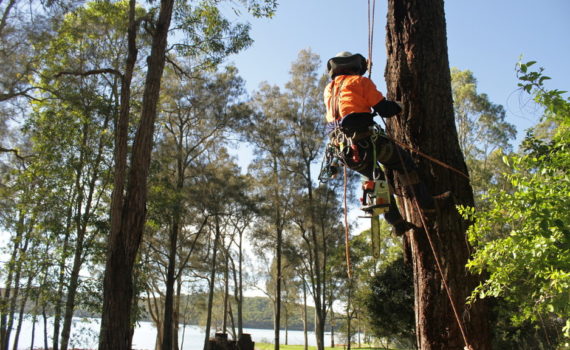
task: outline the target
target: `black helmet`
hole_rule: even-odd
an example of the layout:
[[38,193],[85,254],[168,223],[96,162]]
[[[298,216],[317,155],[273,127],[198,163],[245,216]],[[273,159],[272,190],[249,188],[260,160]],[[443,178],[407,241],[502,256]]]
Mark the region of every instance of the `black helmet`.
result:
[[328,60],[327,65],[327,72],[330,77],[333,78],[338,75],[347,74],[354,74],[363,75],[367,70],[367,60],[360,54],[354,54],[354,55],[346,51],[344,51],[339,53],[334,57]]

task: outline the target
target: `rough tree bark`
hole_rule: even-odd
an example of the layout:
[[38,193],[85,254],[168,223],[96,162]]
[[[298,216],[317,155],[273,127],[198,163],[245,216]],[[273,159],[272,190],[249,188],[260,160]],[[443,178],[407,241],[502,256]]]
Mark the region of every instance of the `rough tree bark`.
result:
[[[389,0],[386,44],[388,59],[385,74],[389,99],[404,102],[405,112],[387,121],[389,134],[397,140],[438,159],[466,174],[467,170],[459,145],[454,119],[446,36],[446,29],[443,0]],[[477,350],[491,349],[486,307],[482,302],[468,307],[464,302],[478,281],[475,277],[467,273],[465,267],[469,254],[469,247],[464,234],[469,224],[462,219],[456,209],[456,205],[473,205],[472,189],[468,180],[455,172],[413,154],[420,171],[420,176],[434,195],[450,191],[452,195],[437,201],[438,212],[428,217],[428,233],[432,240],[460,318],[465,327],[468,345]],[[414,270],[417,336],[419,349],[462,349],[466,346],[459,324],[456,320],[424,229],[416,229],[406,233],[406,244],[410,251]],[[401,206],[408,220],[422,228],[420,215],[407,195]]]
[[[103,304],[99,350],[119,350],[131,348],[132,325],[131,312],[133,301],[133,269],[135,260],[141,241],[146,214],[147,180],[150,162],[154,129],[162,75],[165,63],[165,53],[174,0],[162,0],[156,26],[153,35],[151,52],[148,58],[148,68],[143,96],[141,117],[132,148],[131,166],[129,170],[126,194],[123,199],[122,190],[123,183],[116,173],[115,186],[120,182],[121,188],[115,187],[112,200],[111,219],[111,233],[109,239],[104,281]],[[131,0],[129,14],[129,49],[127,61],[127,68],[137,53],[135,42],[136,28],[134,16],[135,6]],[[130,79],[124,79],[122,94],[128,95],[130,88]],[[124,153],[115,160],[122,163],[126,154]],[[121,95],[121,106],[128,102]],[[120,115],[120,122],[124,120]],[[121,171],[126,171],[124,166]]]

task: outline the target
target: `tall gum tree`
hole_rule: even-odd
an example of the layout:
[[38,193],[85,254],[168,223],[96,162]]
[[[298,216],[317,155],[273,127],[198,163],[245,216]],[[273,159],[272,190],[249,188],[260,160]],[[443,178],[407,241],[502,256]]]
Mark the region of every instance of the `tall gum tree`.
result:
[[[467,346],[477,350],[490,349],[490,339],[486,307],[482,302],[466,306],[466,299],[478,282],[475,277],[467,273],[465,266],[471,251],[464,234],[469,224],[457,213],[456,204],[473,206],[473,192],[469,180],[455,172],[413,154],[421,176],[432,194],[440,194],[450,191],[451,195],[437,201],[438,211],[427,219],[428,233],[434,245],[435,255],[432,251],[425,230],[419,228],[407,232],[405,238],[413,265],[415,293],[417,340],[419,349],[463,349]],[[387,121],[388,133],[395,139],[436,158],[467,175],[467,170],[463,155],[459,146],[457,132],[455,128],[450,73],[447,50],[446,29],[443,0],[388,0],[387,39],[387,62],[385,74],[389,99],[403,102],[405,112]],[[421,214],[412,203],[411,195],[403,199],[402,208],[407,219],[422,228]],[[453,303],[457,308],[457,320],[436,264],[436,257],[441,265],[443,276],[448,285]]]
[[[103,305],[99,349],[104,350],[131,349],[133,316],[131,312],[134,294],[132,279],[134,264],[141,242],[146,215],[146,206],[148,191],[147,182],[153,146],[154,131],[163,72],[168,57],[175,52],[181,55],[204,59],[204,65],[214,65],[220,63],[227,55],[237,52],[251,43],[247,25],[233,25],[221,15],[216,3],[161,0],[146,18],[136,17],[135,0],[129,0],[127,41],[128,46],[121,90],[121,104],[116,136],[115,174],[111,208],[111,228],[108,242],[103,291]],[[139,50],[136,39],[138,25],[144,23],[150,30],[150,51],[147,62],[140,117],[129,157],[126,139],[129,115],[130,86],[134,64]],[[242,0],[235,3],[245,5],[256,16],[271,16],[276,6],[275,0],[246,1]],[[184,40],[168,48],[170,29],[183,31]],[[127,158],[130,158],[130,166],[127,171]]]

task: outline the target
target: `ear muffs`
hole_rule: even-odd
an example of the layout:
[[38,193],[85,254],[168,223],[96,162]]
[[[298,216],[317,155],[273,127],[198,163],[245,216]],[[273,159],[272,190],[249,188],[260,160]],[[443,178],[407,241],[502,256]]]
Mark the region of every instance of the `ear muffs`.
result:
[[352,56],[342,57],[334,57],[328,60],[327,65],[327,69],[328,75],[332,78],[338,75],[353,74],[364,75],[368,68],[367,60],[360,54],[350,55]]

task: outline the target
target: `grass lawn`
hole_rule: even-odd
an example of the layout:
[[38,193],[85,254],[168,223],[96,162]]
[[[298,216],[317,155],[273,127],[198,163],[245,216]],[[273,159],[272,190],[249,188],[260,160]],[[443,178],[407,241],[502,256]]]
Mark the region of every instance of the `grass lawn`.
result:
[[[271,350],[275,349],[273,344],[263,343],[257,343],[256,341],[255,346],[255,350]],[[284,345],[280,344],[280,350],[302,350],[304,349],[304,345]],[[333,348],[329,347],[325,347],[325,350],[338,350],[343,348],[342,345],[341,347],[337,347]],[[308,349],[311,350],[315,350],[317,346],[309,346]]]
[[[263,343],[255,343],[255,350],[271,350],[275,349],[273,344]],[[280,350],[303,350],[305,346],[301,345],[280,345]],[[329,347],[325,347],[325,350],[340,350],[344,349],[344,345],[340,345],[334,348]],[[309,346],[308,349],[311,350],[315,350],[317,346]],[[358,346],[353,344],[351,349],[359,349]],[[378,349],[384,349],[382,348],[375,348]],[[363,349],[368,349],[368,347],[367,347]]]

